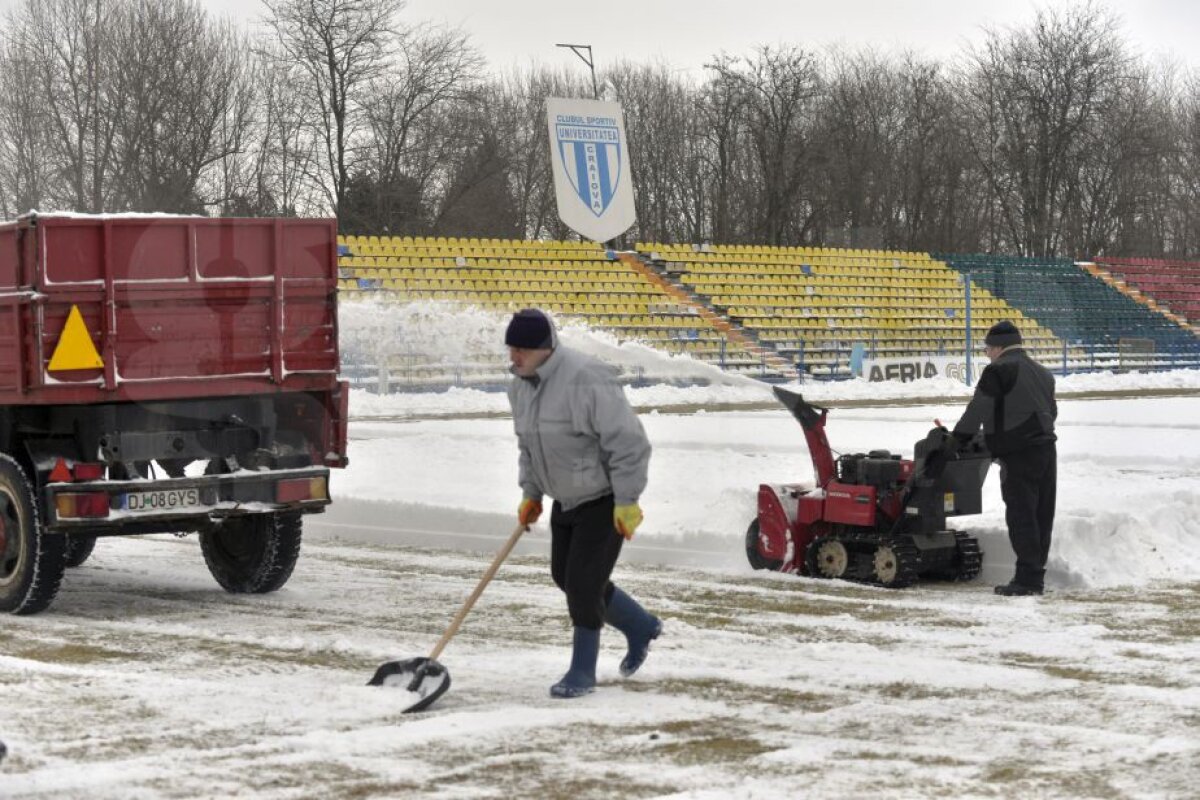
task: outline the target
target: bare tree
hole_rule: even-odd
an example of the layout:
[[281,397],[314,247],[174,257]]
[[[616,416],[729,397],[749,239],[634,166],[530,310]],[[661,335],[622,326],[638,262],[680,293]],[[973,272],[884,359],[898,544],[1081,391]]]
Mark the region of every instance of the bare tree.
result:
[[881,246],[884,240],[896,239],[896,210],[895,182],[889,179],[895,168],[903,118],[901,80],[892,63],[874,52],[846,53],[834,51],[831,56],[815,125],[814,142],[823,156],[821,170],[825,177],[826,240],[854,246]]
[[697,132],[697,114],[694,89],[675,75],[665,63],[640,65],[624,62],[605,72],[604,84],[612,87],[624,110],[632,175],[621,178],[634,180],[638,237],[652,241],[699,240],[705,227],[705,194],[695,177],[703,162],[701,153],[702,141]]
[[1175,101],[1172,114],[1175,147],[1171,150],[1169,172],[1172,190],[1167,225],[1170,232],[1170,254],[1182,258],[1200,258],[1200,74],[1193,74]]
[[[463,139],[465,131],[444,124],[447,109],[453,106],[472,103],[483,60],[470,44],[467,35],[460,30],[426,25],[417,25],[403,30],[397,37],[393,62],[371,85],[372,101],[364,112],[370,133],[357,172],[381,188],[376,197],[382,206],[377,213],[384,219],[394,219],[400,210],[420,203],[434,180],[455,168],[446,162],[454,152],[471,159],[454,141]],[[415,188],[418,194],[409,198]]]
[[119,154],[115,184],[123,206],[133,209],[201,213],[209,203],[220,206],[227,197],[219,179],[210,182],[220,196],[205,199],[198,190],[206,171],[246,148],[245,135],[250,117],[253,94],[248,84],[247,43],[227,24],[213,24],[196,0],[128,0],[116,12],[113,39],[115,51],[125,53],[115,86],[117,96],[109,110],[117,120],[115,137]]
[[269,11],[268,23],[284,60],[303,71],[307,79],[296,87],[305,99],[318,139],[322,143],[323,186],[335,214],[342,202],[355,165],[365,125],[363,112],[372,84],[384,71],[397,34],[396,17],[406,4],[402,0],[263,0]]
[[53,181],[48,168],[47,120],[44,104],[36,91],[38,74],[36,63],[26,44],[26,39],[19,34],[20,20],[9,17],[9,35],[0,41],[0,97],[4,98],[0,105],[0,219],[10,218],[29,210],[39,208]]
[[744,94],[747,128],[758,170],[757,178],[761,183],[761,208],[757,209],[760,222],[753,230],[760,240],[773,244],[804,240],[811,231],[812,211],[801,202],[810,154],[809,141],[815,101],[819,92],[819,72],[815,57],[797,47],[773,48],[765,45],[739,65],[718,61],[710,67],[725,79],[736,83]]
[[951,84],[939,64],[907,55],[898,64],[899,100],[903,115],[893,170],[893,180],[897,183],[895,199],[898,229],[887,244],[904,250],[979,250],[983,194],[970,165],[970,156],[960,137],[959,108]]
[[1033,26],[1003,34],[991,32],[981,51],[972,54],[972,70],[964,82],[966,121],[963,132],[985,179],[999,215],[997,228],[1004,233],[995,243],[1028,255],[1054,255],[1061,251],[1066,196],[1083,161],[1087,159],[1084,134],[1091,125],[1103,124],[1105,113],[1129,71],[1129,59],[1118,36],[1116,18],[1090,3],[1061,11],[1039,11]]
[[712,200],[709,205],[712,215],[710,228],[713,241],[720,242],[733,241],[735,228],[732,213],[733,186],[738,157],[742,152],[743,114],[747,98],[740,79],[735,78],[736,64],[732,57],[722,54],[705,67],[714,73],[701,89],[697,102],[701,120],[701,135],[707,140],[704,150],[708,164],[707,172],[711,179]]
[[302,74],[300,68],[284,59],[267,57],[260,62],[261,82],[261,124],[257,149],[259,155],[256,172],[257,180],[262,186],[258,191],[260,195],[271,193],[277,214],[295,215],[308,205],[307,198],[317,156],[315,140],[310,136],[303,103],[294,88]]
[[109,199],[108,186],[114,149],[114,117],[106,112],[107,98],[111,96],[111,19],[114,3],[103,0],[28,0],[22,8],[15,33],[21,37],[34,81],[30,87],[44,105],[48,149],[44,157],[50,162],[58,179],[49,187],[48,198],[72,210],[97,212],[105,209]]
[[501,132],[508,151],[509,173],[514,199],[527,236],[534,238],[545,236],[567,238],[572,234],[557,218],[556,201],[551,169],[551,158],[545,104],[546,97],[591,97],[591,85],[583,79],[579,70],[531,67],[502,76],[499,81],[483,87],[481,91],[495,99],[485,106]]

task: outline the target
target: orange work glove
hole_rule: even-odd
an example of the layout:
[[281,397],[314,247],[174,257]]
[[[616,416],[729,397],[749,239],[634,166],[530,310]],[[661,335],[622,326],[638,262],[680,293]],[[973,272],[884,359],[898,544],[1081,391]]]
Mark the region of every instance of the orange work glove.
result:
[[543,509],[540,501],[525,497],[521,502],[518,509],[518,519],[519,523],[527,527],[536,522],[539,518]]
[[643,514],[638,503],[623,505],[614,506],[614,524],[618,532],[627,540],[631,540],[636,529],[643,520]]

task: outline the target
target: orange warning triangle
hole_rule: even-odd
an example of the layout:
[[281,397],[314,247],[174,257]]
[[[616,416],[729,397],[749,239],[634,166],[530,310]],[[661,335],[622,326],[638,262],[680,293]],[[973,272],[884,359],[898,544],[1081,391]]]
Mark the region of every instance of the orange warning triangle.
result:
[[59,457],[54,467],[50,473],[48,479],[49,482],[69,482],[73,479],[69,468],[63,458]]
[[104,364],[93,342],[77,306],[73,305],[47,369],[51,371],[61,371],[103,368]]

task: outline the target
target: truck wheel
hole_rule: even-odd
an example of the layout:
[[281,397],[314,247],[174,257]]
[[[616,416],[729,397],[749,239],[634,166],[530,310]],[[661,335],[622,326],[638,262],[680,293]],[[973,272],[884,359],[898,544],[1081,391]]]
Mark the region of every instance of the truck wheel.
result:
[[96,543],[95,535],[79,534],[63,534],[66,540],[65,555],[65,566],[69,568],[79,567],[89,558],[93,551]]
[[201,548],[210,573],[225,590],[232,593],[267,593],[281,588],[291,575],[299,555],[302,529],[301,514],[292,513],[259,514],[229,519],[212,531],[200,532]]
[[40,523],[31,485],[17,462],[7,455],[0,454],[0,610],[21,614],[32,614],[46,609],[57,594],[65,569],[66,536],[46,534]]

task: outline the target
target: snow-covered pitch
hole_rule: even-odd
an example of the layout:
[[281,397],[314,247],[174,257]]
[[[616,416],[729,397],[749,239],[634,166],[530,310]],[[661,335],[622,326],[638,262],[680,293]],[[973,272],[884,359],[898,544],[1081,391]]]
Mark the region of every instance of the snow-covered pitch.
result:
[[[380,661],[427,654],[516,521],[516,447],[504,396],[466,390],[385,397],[354,393],[349,468],[333,477],[334,508],[306,522],[306,549],[286,588],[268,596],[226,596],[207,574],[195,540],[164,536],[100,540],[90,562],[70,572],[54,607],[40,616],[6,618],[0,633],[0,734],[10,751],[0,770],[0,796],[7,798],[670,797],[675,798],[1190,797],[1200,779],[1200,373],[1071,376],[1060,380],[1058,517],[1045,598],[1004,599],[990,592],[1011,570],[995,469],[984,486],[984,514],[951,521],[979,533],[986,553],[982,579],[966,584],[925,584],[897,591],[751,571],[742,543],[760,482],[804,482],[813,472],[800,427],[762,385],[734,378],[708,387],[628,389],[654,446],[644,522],[614,577],[666,622],[643,670],[627,681],[616,673],[624,644],[613,630],[604,635],[597,693],[577,701],[554,701],[546,693],[568,664],[570,632],[563,601],[548,577],[546,525],[531,530],[440,659],[454,678],[449,692],[424,715],[402,715],[405,694],[363,686]],[[854,383],[800,386],[807,398],[831,406],[828,435],[839,453],[885,448],[908,455],[936,420],[955,421],[970,390],[948,383],[897,385]],[[567,343],[650,364],[655,353],[576,329]],[[655,369],[699,374],[709,368],[661,357]],[[453,320],[437,319],[444,336],[455,336]]]

